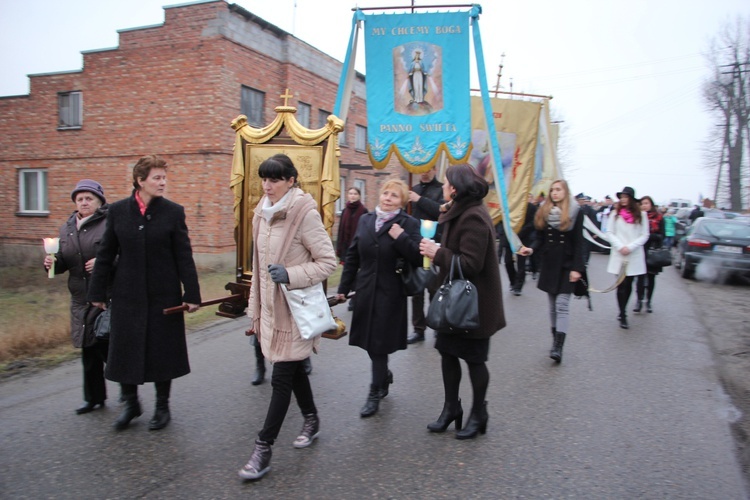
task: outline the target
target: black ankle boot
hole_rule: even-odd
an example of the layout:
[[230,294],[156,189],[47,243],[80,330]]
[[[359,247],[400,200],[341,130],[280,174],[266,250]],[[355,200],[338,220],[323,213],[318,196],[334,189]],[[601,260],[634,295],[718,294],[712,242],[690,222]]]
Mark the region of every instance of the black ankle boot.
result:
[[369,394],[367,400],[365,404],[362,408],[360,414],[361,418],[366,418],[376,414],[379,408],[379,403],[380,399],[381,389],[375,385],[371,385]]
[[382,399],[386,397],[389,393],[389,387],[393,382],[393,373],[389,370],[388,369],[386,381],[384,386],[380,391],[380,399]]
[[462,427],[463,415],[463,411],[460,399],[456,402],[445,402],[442,412],[436,421],[427,425],[428,430],[431,432],[440,433],[445,432],[451,423],[455,421],[455,429],[459,431]]
[[618,318],[619,320],[619,324],[620,328],[624,329],[628,329],[629,327],[626,314],[622,312]]
[[256,343],[254,347],[255,351],[256,365],[256,369],[253,378],[251,382],[252,385],[259,385],[263,383],[265,379],[266,370],[265,363],[265,359],[260,346],[258,343],[259,342],[256,337]]
[[160,430],[167,426],[171,418],[167,397],[157,397],[154,414],[152,418],[149,422],[149,430]]
[[550,358],[554,360],[558,363],[560,363],[562,359],[563,351],[563,346],[565,341],[566,335],[564,332],[556,332],[553,347],[550,353]]
[[127,395],[123,396],[124,402],[123,410],[114,423],[113,426],[116,430],[122,430],[129,426],[130,421],[142,414],[141,406],[137,394],[133,395]]
[[639,300],[636,301],[636,304],[633,310],[633,312],[640,313],[642,309],[643,305],[643,301],[639,299]]
[[478,433],[485,434],[488,420],[487,403],[485,400],[479,410],[472,410],[472,412],[467,423],[466,427],[456,433],[456,439],[462,440],[475,438]]
[[646,306],[647,313],[652,313],[653,311],[651,303],[651,301],[649,300],[646,305]]

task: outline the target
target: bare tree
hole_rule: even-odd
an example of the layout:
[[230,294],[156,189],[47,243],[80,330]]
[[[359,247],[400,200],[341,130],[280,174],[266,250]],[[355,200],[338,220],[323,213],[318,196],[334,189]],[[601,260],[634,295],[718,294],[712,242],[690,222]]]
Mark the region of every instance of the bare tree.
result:
[[712,164],[717,166],[717,194],[721,189],[724,163],[727,165],[726,185],[728,189],[730,209],[740,211],[743,207],[743,186],[747,186],[748,174],[743,171],[743,161],[745,149],[750,147],[749,125],[750,119],[750,21],[741,17],[733,23],[726,25],[711,45],[711,49],[707,57],[714,75],[704,84],[704,99],[710,111],[714,113],[716,124],[720,127],[722,144],[719,158]]

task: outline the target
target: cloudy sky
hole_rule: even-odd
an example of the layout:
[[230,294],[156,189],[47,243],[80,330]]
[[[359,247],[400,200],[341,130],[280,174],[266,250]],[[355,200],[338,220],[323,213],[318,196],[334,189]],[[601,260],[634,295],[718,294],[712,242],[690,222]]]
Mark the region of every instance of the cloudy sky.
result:
[[[634,187],[638,196],[649,194],[659,203],[672,198],[687,198],[697,203],[699,195],[713,197],[716,173],[706,169],[705,141],[715,128],[700,99],[702,82],[711,75],[706,59],[711,41],[725,25],[742,16],[750,23],[750,3],[746,0],[606,0],[529,0],[521,2],[483,1],[480,22],[489,86],[494,87],[501,54],[505,53],[502,86],[513,91],[551,95],[553,117],[562,121],[561,153],[566,167],[564,174],[574,192],[583,192],[595,198],[612,195],[626,185]],[[163,23],[165,0],[36,0],[30,3],[17,0],[0,0],[0,96],[28,94],[28,74],[76,70],[82,67],[82,51],[118,46],[117,30]],[[237,4],[338,59],[344,60],[355,1],[339,0],[237,0]],[[411,0],[372,0],[359,2],[360,7],[411,5]],[[455,5],[460,2],[441,0],[414,0],[418,5]],[[364,73],[364,56],[360,56],[357,66]],[[474,70],[472,88],[480,86]]]

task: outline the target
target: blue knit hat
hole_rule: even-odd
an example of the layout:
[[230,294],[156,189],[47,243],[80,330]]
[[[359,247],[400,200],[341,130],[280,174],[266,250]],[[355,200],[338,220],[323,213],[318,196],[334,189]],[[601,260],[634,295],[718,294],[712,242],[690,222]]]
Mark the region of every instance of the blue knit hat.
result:
[[71,194],[71,198],[75,203],[75,200],[77,193],[85,191],[85,192],[89,192],[97,196],[102,202],[102,204],[106,204],[106,200],[102,186],[97,182],[93,180],[89,179],[84,179],[79,181],[74,189]]

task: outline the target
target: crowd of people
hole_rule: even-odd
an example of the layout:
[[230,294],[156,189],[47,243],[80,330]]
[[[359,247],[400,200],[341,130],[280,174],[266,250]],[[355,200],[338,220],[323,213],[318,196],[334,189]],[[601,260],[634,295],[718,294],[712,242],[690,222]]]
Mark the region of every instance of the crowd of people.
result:
[[[398,178],[382,181],[377,205],[368,212],[358,188],[350,187],[340,221],[335,249],[322,222],[314,198],[300,189],[297,169],[289,157],[280,153],[261,162],[258,173],[264,194],[253,213],[252,279],[247,310],[257,367],[251,383],[259,386],[266,378],[266,361],[271,362],[271,398],[250,459],[238,473],[243,479],[258,480],[270,471],[272,451],[294,395],[304,423],[292,446],[306,449],[319,436],[320,424],[310,379],[310,356],[318,349],[320,338],[302,336],[281,288],[298,289],[322,283],[341,265],[342,273],[335,296],[340,303],[350,299],[349,344],[365,351],[370,360],[369,385],[360,418],[375,416],[395,379],[388,359],[411,344],[426,341],[425,309],[453,265],[458,265],[477,291],[478,327],[458,331],[450,327],[436,329],[434,346],[440,356],[444,403],[436,420],[427,424],[428,432],[443,433],[453,424],[456,439],[472,439],[487,431],[489,416],[486,397],[490,379],[487,363],[492,335],[506,326],[499,261],[504,262],[512,295],[521,296],[527,271],[547,296],[552,342],[548,357],[561,364],[566,336],[571,333],[570,298],[585,281],[590,251],[598,246],[609,250],[608,272],[615,275],[619,327],[628,329],[627,308],[635,281],[637,298],[633,312],[652,312],[656,277],[663,269],[646,263],[646,250],[674,243],[675,216],[658,208],[650,196],[637,197],[631,186],[595,205],[583,193],[573,196],[566,180],[552,181],[547,195],[529,196],[517,249],[483,204],[490,187],[468,163],[449,166],[441,183],[434,168],[422,173],[418,184],[411,187]],[[190,372],[183,314],[164,315],[163,309],[179,305],[189,313],[200,308],[201,294],[183,207],[165,198],[167,162],[153,155],[140,158],[132,169],[133,189],[131,196],[108,205],[102,185],[91,178],[79,181],[70,194],[77,209],[61,227],[59,252],[44,259],[44,268],[67,273],[71,295],[71,333],[74,346],[82,349],[84,404],[75,411],[82,415],[104,406],[107,398],[105,378],[120,384],[121,411],[112,426],[120,432],[142,413],[137,386],[152,381],[157,399],[149,430],[163,429],[171,420],[169,404],[173,380]],[[411,299],[412,314],[409,322],[409,301],[397,266],[422,267],[426,258],[435,269],[433,280]],[[111,334],[108,340],[97,339],[93,332],[97,315],[111,307]],[[464,361],[472,388],[467,424],[459,391]],[[436,221],[438,229],[434,238],[423,238],[419,220]],[[599,244],[585,239],[586,217],[600,230]]]

